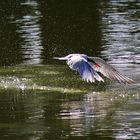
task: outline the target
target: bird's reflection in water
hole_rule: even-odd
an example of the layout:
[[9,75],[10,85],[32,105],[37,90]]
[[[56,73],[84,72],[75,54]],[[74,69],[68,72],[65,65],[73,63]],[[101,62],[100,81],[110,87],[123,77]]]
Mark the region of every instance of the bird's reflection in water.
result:
[[[104,93],[98,92],[91,92],[93,93],[89,93],[82,96],[80,100],[82,101],[77,101],[73,100],[68,102],[63,102],[61,106],[61,110],[59,116],[60,119],[65,120],[69,120],[70,125],[71,129],[71,134],[74,135],[85,135],[97,127],[98,129],[102,129],[102,127],[105,127],[105,123],[102,122],[107,122],[109,118],[111,122],[111,120],[112,115],[115,111],[113,108],[116,101],[117,103],[117,99],[114,95],[114,98],[107,94],[106,96]],[[100,123],[104,123],[99,127],[98,125],[98,121],[100,125]],[[111,108],[111,112],[110,110]]]
[[[127,102],[128,104],[130,99],[131,101],[133,97],[134,101],[137,97],[137,96],[126,93],[121,92],[116,93],[102,92],[90,92],[92,93],[85,94],[81,96],[80,101],[78,100],[70,100],[67,102],[63,102],[61,105],[61,110],[59,114],[59,118],[57,119],[62,119],[63,121],[67,121],[69,122],[70,130],[71,130],[70,134],[72,135],[79,136],[86,135],[92,132],[100,133],[103,131],[109,132],[113,133],[114,137],[118,138],[118,137],[122,138],[125,134],[125,137],[129,137],[129,134],[133,136],[133,132],[137,132],[137,128],[132,131],[131,132],[131,127],[127,126],[127,121],[131,121],[131,117],[126,119],[124,118],[128,116],[128,111],[126,110],[122,110],[122,107],[127,107]],[[122,136],[122,131],[124,132]]]

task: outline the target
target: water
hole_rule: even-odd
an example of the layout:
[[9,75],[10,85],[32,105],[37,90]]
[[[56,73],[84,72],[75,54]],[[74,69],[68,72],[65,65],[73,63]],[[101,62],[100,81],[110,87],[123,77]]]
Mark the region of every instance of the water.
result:
[[[14,139],[27,140],[66,139],[88,139],[111,140],[140,139],[140,81],[140,64],[140,27],[140,1],[131,0],[131,1],[124,0],[124,1],[119,0],[101,1],[97,0],[93,2],[75,1],[54,1],[48,0],[47,2],[43,0],[24,0],[22,1],[0,1],[0,58],[0,139],[5,140],[16,140]],[[78,74],[70,70],[63,62],[59,62],[52,59],[55,56],[62,56],[71,53],[84,53],[93,56],[100,56],[115,67],[124,74],[132,78],[135,82],[134,84],[125,86],[121,85],[116,82],[111,82],[107,79],[105,83],[99,83],[91,84],[82,81]]]

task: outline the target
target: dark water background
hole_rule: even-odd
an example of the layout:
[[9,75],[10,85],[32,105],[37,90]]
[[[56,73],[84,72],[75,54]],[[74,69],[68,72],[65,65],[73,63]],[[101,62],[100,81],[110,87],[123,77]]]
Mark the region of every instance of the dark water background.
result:
[[[140,62],[140,0],[96,0],[92,1],[76,0],[45,0],[1,0],[0,3],[0,89],[0,139],[5,140],[37,140],[80,139],[118,140],[133,139],[140,140]],[[135,82],[134,84],[125,86],[119,84],[115,82],[110,82],[90,84],[82,81],[77,73],[72,72],[63,62],[54,61],[52,58],[55,56],[63,56],[71,53],[83,53],[88,55],[101,57],[118,69],[124,74],[132,78]]]

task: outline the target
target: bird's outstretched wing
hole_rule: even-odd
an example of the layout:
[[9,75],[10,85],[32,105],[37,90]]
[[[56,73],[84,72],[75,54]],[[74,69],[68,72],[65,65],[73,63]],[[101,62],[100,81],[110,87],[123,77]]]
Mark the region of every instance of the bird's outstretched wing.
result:
[[88,60],[89,58],[88,62],[89,60],[90,64],[93,68],[94,69],[98,72],[102,73],[104,76],[112,80],[116,80],[121,83],[127,84],[127,83],[129,84],[134,82],[133,80],[129,78],[124,75],[123,75],[110,65],[106,63],[103,59],[96,57],[89,57]]
[[67,64],[68,64],[71,69],[78,71],[82,78],[84,80],[88,82],[90,81],[91,82],[95,82],[95,80],[100,81],[104,81],[100,75],[90,66],[90,64],[83,59],[80,60],[75,63],[74,64],[69,61]]

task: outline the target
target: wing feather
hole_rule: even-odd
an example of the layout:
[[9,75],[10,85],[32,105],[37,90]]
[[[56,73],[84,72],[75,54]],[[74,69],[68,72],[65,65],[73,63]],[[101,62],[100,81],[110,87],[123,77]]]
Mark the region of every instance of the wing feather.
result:
[[73,59],[69,60],[69,62],[67,62],[67,63],[71,69],[78,71],[82,78],[84,80],[88,82],[95,82],[95,80],[100,81],[104,81],[100,75],[96,72],[86,60],[87,59],[78,59],[80,60],[74,63],[72,62],[74,61],[70,61]]
[[101,73],[106,77],[112,80],[116,80],[121,83],[127,84],[127,83],[129,84],[134,82],[133,80],[129,78],[124,75],[123,75],[119,72],[113,67],[105,62],[103,59],[96,57],[89,57],[89,60],[91,60],[90,64],[96,71]]

